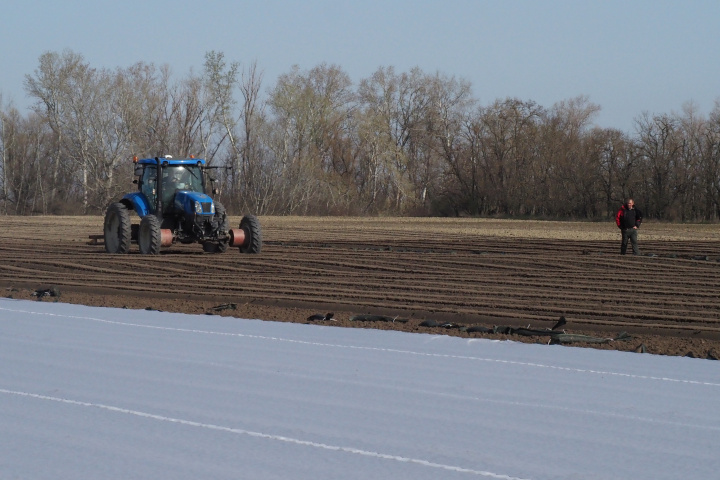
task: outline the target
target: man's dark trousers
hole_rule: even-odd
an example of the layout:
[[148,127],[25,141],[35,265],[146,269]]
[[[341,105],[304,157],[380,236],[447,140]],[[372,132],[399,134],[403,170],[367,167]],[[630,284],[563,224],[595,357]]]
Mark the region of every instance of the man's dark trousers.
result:
[[639,251],[637,237],[637,229],[629,228],[631,229],[621,229],[622,235],[621,254],[626,254],[627,246],[629,240],[632,245],[633,255],[639,255]]

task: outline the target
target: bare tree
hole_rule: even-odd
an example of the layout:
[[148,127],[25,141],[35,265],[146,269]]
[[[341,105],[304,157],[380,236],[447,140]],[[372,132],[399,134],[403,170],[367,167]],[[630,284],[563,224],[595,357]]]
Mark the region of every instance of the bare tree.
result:
[[604,200],[604,214],[607,218],[615,213],[619,204],[636,190],[633,164],[635,156],[632,142],[626,134],[620,130],[595,128],[589,134],[587,140],[587,153],[589,162],[597,167],[599,172],[598,178]]
[[637,130],[639,136],[638,143],[640,158],[640,174],[647,184],[646,193],[646,204],[652,205],[652,209],[648,213],[659,218],[669,218],[671,214],[671,208],[677,193],[675,180],[674,176],[682,145],[678,135],[678,122],[673,116],[665,114],[652,116],[645,113],[636,120]]
[[[433,82],[442,83],[439,78],[434,80],[417,68],[408,73],[396,74],[392,67],[378,69],[370,78],[362,80],[359,87],[361,146],[363,153],[363,169],[370,177],[365,183],[371,187],[370,205],[377,201],[379,192],[383,193],[390,209],[396,212],[403,212],[423,204],[426,190],[422,180],[430,170],[426,169],[428,157],[431,153],[434,136],[429,129],[432,121],[433,93]],[[440,95],[435,98],[440,103]]]
[[720,219],[720,101],[717,101],[710,115],[705,128],[701,134],[701,146],[699,164],[699,183],[702,189],[704,209],[704,218],[708,220],[716,220]]
[[48,159],[47,150],[51,143],[47,140],[52,134],[47,127],[43,119],[33,115],[27,118],[22,117],[16,109],[12,108],[0,114],[0,122],[2,126],[2,175],[0,179],[3,184],[2,202],[6,213],[11,212],[15,214],[48,213],[48,200],[47,196],[49,185],[48,178],[45,174]]
[[601,108],[590,102],[587,96],[578,97],[556,103],[549,112],[543,128],[544,164],[550,168],[548,201],[555,204],[550,208],[562,216],[576,216],[591,217],[595,215],[599,207],[600,193],[596,186],[599,182],[600,173],[598,164],[593,163],[585,145],[585,141],[592,119]]
[[50,201],[54,202],[58,192],[61,166],[69,160],[72,150],[72,143],[69,139],[71,126],[68,118],[71,114],[70,91],[79,72],[87,71],[89,66],[79,54],[67,50],[60,54],[53,52],[47,52],[39,57],[39,67],[35,70],[34,75],[26,75],[24,85],[28,95],[38,100],[32,108],[34,112],[45,118],[57,138],[56,144],[57,149],[53,154],[56,160],[51,174],[52,178],[52,188],[50,192]]
[[[228,145],[225,155],[224,165],[230,169],[228,177],[230,193],[224,197],[230,200],[230,211],[238,207],[240,212],[248,210],[258,213],[264,213],[268,207],[268,200],[272,195],[276,184],[266,168],[262,132],[266,121],[265,112],[265,103],[260,100],[260,91],[262,83],[262,74],[254,61],[248,68],[240,71],[238,63],[226,64],[223,53],[213,52],[206,53],[205,74],[209,94],[213,99],[214,116],[222,126]],[[238,88],[243,99],[239,110],[232,94]]]
[[8,210],[8,196],[7,173],[7,163],[6,140],[5,119],[6,115],[4,111],[4,106],[2,100],[2,96],[0,93],[0,183],[2,183],[2,197],[0,197],[0,204],[3,210],[3,214],[7,216]]
[[490,211],[485,213],[524,214],[526,209],[537,204],[539,193],[538,188],[545,190],[542,186],[547,181],[542,172],[537,171],[537,159],[538,126],[543,110],[533,102],[516,99],[507,99],[503,101],[497,101],[479,112],[478,124],[474,131],[481,135],[477,139],[480,167],[483,174],[482,184],[490,199]]
[[332,196],[328,190],[327,176],[338,172],[338,166],[344,163],[338,156],[343,154],[342,149],[337,149],[337,139],[342,138],[353,108],[353,94],[349,76],[337,66],[322,64],[305,73],[295,66],[291,73],[282,75],[270,95],[269,104],[274,115],[274,137],[270,146],[281,168],[281,183],[285,188],[281,195],[284,207],[289,212],[306,213],[312,205],[318,206],[332,201]]

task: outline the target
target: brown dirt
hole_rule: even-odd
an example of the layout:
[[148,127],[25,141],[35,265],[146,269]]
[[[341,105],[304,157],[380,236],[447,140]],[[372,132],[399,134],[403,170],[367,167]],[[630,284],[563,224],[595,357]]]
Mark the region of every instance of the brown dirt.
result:
[[[619,234],[612,224],[462,219],[260,217],[265,242],[261,255],[244,255],[231,248],[226,254],[205,254],[199,245],[177,245],[163,251],[160,256],[140,256],[135,245],[130,255],[108,255],[101,245],[87,245],[89,235],[102,233],[102,217],[0,217],[0,296],[33,300],[35,289],[57,286],[62,296],[42,300],[111,307],[144,308],[187,313],[203,313],[305,323],[311,314],[334,312],[334,321],[315,322],[334,326],[387,329],[426,333],[547,343],[550,337],[470,333],[461,328],[473,325],[549,328],[563,315],[567,320],[565,332],[612,339],[624,331],[632,338],[601,343],[572,343],[578,346],[705,358],[720,358],[720,228],[715,225],[678,225],[645,223],[640,235],[642,256],[619,256]],[[357,314],[373,314],[396,318],[396,322],[349,320]],[[450,325],[443,327],[424,327],[419,324],[427,319]]]

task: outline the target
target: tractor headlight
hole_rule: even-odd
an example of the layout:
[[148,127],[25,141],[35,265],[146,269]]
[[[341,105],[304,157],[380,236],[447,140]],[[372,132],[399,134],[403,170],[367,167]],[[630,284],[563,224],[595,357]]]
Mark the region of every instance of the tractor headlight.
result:
[[194,201],[194,209],[196,214],[201,215],[215,214],[215,207],[213,202],[206,202]]

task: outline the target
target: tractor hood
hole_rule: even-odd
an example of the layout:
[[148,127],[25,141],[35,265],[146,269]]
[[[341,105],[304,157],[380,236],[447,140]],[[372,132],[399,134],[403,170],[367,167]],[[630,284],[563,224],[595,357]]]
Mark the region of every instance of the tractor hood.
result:
[[212,198],[206,194],[187,190],[181,190],[176,192],[174,200],[174,206],[176,210],[182,211],[188,214],[192,214],[196,213],[209,215],[214,214],[214,206]]

